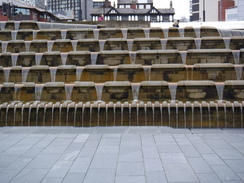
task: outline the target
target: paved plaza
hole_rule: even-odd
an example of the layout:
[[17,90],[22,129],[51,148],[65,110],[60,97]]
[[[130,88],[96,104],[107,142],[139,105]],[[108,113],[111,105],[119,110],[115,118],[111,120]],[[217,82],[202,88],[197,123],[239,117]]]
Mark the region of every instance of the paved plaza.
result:
[[0,183],[92,183],[193,183],[239,183],[244,182],[244,130],[240,129],[175,129],[167,127],[91,127],[87,128],[73,127],[0,127]]

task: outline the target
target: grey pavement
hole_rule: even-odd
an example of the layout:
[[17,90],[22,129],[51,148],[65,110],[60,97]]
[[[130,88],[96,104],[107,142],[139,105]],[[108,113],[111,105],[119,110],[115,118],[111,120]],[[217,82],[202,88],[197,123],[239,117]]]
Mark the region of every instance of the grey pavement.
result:
[[176,129],[168,127],[90,127],[86,128],[80,127],[0,127],[0,183],[92,183],[239,183],[244,182],[244,129]]

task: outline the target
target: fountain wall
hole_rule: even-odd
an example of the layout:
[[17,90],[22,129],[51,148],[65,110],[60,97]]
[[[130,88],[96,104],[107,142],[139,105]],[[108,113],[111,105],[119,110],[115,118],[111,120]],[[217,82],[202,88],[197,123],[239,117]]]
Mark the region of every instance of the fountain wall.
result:
[[138,27],[128,28],[99,28],[64,27],[46,29],[44,25],[40,26],[35,22],[5,22],[1,24],[0,39],[0,126],[141,126],[170,126],[180,128],[243,128],[243,120],[244,77],[243,73],[244,53],[243,46],[244,32],[231,30],[220,30],[212,27],[158,28],[142,28]]

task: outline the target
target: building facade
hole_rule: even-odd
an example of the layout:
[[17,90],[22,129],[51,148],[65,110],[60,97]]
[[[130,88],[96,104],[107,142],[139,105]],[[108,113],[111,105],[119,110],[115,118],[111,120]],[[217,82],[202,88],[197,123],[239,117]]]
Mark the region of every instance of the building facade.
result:
[[70,17],[70,19],[74,19],[77,21],[81,21],[86,20],[90,21],[91,20],[91,16],[90,16],[92,8],[93,8],[93,2],[90,0],[47,0],[47,9],[53,13],[56,14],[62,14],[68,17]]
[[190,21],[203,21],[201,22],[210,21],[225,21],[225,13],[226,9],[227,9],[234,6],[235,5],[235,1],[233,0],[190,0],[190,10],[191,14]]
[[[34,8],[36,7],[32,6],[22,3],[18,1],[12,0],[11,3],[8,3],[4,0],[0,0],[1,13],[0,14],[0,21],[14,20],[18,21],[25,20],[29,20],[47,22],[60,22],[61,20],[49,12],[44,10],[45,9]],[[5,5],[3,4],[8,4],[7,9],[2,7]]]
[[237,7],[238,11],[237,9],[238,13],[238,21],[244,21],[244,1],[242,0],[238,0],[237,5],[238,3]]
[[103,14],[105,20],[127,21],[138,21],[159,22],[170,22],[174,21],[174,16],[175,12],[171,3],[169,9],[156,9],[153,5],[153,4],[152,0],[119,0],[117,4],[117,8],[113,7],[108,7],[94,8],[92,14],[91,12],[92,21],[97,21],[99,17],[100,14]]

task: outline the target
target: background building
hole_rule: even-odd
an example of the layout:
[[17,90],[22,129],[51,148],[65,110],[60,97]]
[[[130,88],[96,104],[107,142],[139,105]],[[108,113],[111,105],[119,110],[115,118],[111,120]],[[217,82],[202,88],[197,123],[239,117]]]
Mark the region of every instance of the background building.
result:
[[230,8],[235,6],[235,1],[233,0],[190,0],[190,12],[191,14],[190,21],[204,21],[202,22],[209,21],[225,21],[226,17],[226,10]]
[[25,20],[30,20],[46,22],[60,22],[60,19],[56,17],[56,16],[49,12],[44,9],[37,8],[33,6],[22,3],[18,1],[12,0],[11,3],[7,2],[5,1],[7,0],[0,0],[0,6],[1,10],[0,17],[0,21],[14,20],[18,21]]
[[92,8],[93,8],[93,2],[90,0],[47,0],[47,9],[55,14],[62,14],[68,17],[70,17],[70,19],[74,19],[77,21],[87,20],[89,21],[91,20],[91,16],[90,16]]
[[174,16],[175,12],[171,1],[170,6],[170,8],[166,9],[156,9],[153,5],[153,1],[151,0],[118,0],[117,4],[117,8],[113,7],[110,6],[110,4],[106,4],[105,6],[98,8],[94,4],[94,8],[92,14],[91,12],[92,20],[93,21],[97,21],[100,14],[104,14],[105,20],[127,21],[136,21],[159,22],[170,22],[174,21]]

